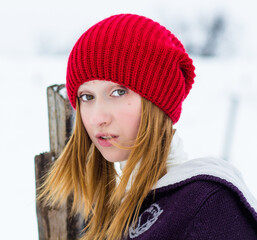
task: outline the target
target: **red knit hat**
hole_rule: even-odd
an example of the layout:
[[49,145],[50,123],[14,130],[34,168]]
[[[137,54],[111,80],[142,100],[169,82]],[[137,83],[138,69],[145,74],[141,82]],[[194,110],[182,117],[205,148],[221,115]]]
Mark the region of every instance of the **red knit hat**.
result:
[[114,82],[124,86],[139,94],[156,105],[166,113],[175,124],[180,116],[183,102],[192,87],[195,75],[192,61],[189,57],[180,41],[168,30],[164,27],[150,19],[145,17],[132,14],[118,14],[110,17],[101,21],[90,28],[79,38],[72,50],[69,57],[67,69],[67,78],[66,86],[69,99],[73,107],[76,108],[76,100],[78,87],[85,82],[92,80],[105,80]]

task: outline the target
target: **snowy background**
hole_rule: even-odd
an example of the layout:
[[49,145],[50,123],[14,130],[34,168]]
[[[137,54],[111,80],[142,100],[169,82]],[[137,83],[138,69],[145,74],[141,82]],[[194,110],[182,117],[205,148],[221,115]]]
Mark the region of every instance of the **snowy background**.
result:
[[257,78],[255,73],[257,62],[257,28],[253,26],[257,21],[257,4],[255,0],[239,0],[215,1],[185,0],[179,1],[167,0],[93,1],[43,0],[2,1],[0,3],[0,81],[1,85],[0,102],[1,117],[0,124],[0,142],[1,160],[0,189],[1,195],[0,214],[1,239],[20,239],[33,240],[38,239],[35,200],[34,156],[49,149],[46,89],[49,85],[65,83],[66,64],[69,52],[80,35],[93,24],[113,14],[130,12],[148,16],[170,29],[184,44],[194,61],[197,76],[192,90],[184,105],[182,116],[176,127],[184,141],[184,147],[190,157],[213,156],[225,158],[237,167],[242,173],[245,181],[254,195],[257,197],[257,154]]

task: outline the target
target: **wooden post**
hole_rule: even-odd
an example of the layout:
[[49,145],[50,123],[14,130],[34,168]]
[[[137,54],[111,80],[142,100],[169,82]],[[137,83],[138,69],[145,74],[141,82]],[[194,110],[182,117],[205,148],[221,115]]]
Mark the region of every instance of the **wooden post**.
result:
[[67,95],[65,85],[54,85],[47,88],[48,109],[49,125],[50,149],[51,152],[55,153],[55,156],[58,157],[62,151],[68,140],[72,132],[73,125],[74,119],[74,112],[67,98]]
[[[42,183],[42,176],[48,171],[51,164],[60,155],[72,132],[73,124],[75,115],[73,109],[70,104],[67,97],[65,85],[54,85],[47,88],[48,109],[49,125],[50,147],[50,152],[45,153],[35,156],[35,165],[36,185],[37,189]],[[58,209],[42,207],[38,201],[36,205],[39,235],[39,240],[75,240],[79,238],[84,222],[81,216],[70,217],[71,206],[72,200],[72,196],[70,196],[66,203],[62,208]]]

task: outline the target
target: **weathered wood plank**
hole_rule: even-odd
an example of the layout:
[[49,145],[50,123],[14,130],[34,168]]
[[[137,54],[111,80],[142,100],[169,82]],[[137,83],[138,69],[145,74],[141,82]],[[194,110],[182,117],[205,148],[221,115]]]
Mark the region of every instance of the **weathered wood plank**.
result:
[[[59,209],[44,207],[38,202],[36,204],[38,224],[39,236],[39,240],[53,240],[57,239],[68,240],[67,235],[67,211],[65,206]],[[42,183],[42,178],[47,171],[48,171],[54,157],[52,153],[44,153],[35,157],[35,165],[36,181],[36,185],[37,189]]]
[[[35,163],[36,187],[37,188],[42,184],[42,178],[49,169],[51,165],[60,154],[65,146],[72,132],[75,114],[67,98],[66,89],[64,84],[60,85],[54,85],[47,88],[48,109],[49,125],[50,152],[45,153],[35,156]],[[83,219],[79,216],[70,217],[72,199],[71,195],[64,206],[59,209],[44,207],[38,201],[36,205],[39,235],[39,240],[77,240],[84,225]]]
[[75,115],[74,111],[67,98],[66,88],[64,84],[61,85],[54,85],[47,88],[48,104],[49,129],[50,145],[50,151],[55,153],[57,157],[59,156],[68,140],[72,132]]

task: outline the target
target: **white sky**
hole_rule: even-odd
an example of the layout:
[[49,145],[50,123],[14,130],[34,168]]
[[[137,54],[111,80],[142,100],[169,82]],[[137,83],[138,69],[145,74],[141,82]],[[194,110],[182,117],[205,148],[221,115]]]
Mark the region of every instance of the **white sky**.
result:
[[[235,36],[241,44],[238,43],[241,52],[247,52],[248,56],[252,52],[256,53],[257,30],[253,25],[256,19],[255,14],[257,7],[257,2],[254,0],[229,0],[225,1],[221,0],[208,0],[204,1],[198,0],[183,0],[179,1],[171,0],[135,0],[125,1],[111,0],[107,1],[101,0],[92,1],[78,0],[73,1],[63,0],[26,0],[20,1],[16,0],[4,1],[0,1],[0,27],[1,31],[0,46],[0,54],[9,55],[10,53],[15,54],[21,54],[25,55],[35,53],[38,46],[42,40],[57,45],[66,45],[70,46],[81,34],[85,30],[93,24],[100,20],[113,14],[124,12],[131,12],[148,16],[163,24],[169,22],[170,28],[176,28],[177,23],[187,22],[191,22],[193,27],[196,28],[207,19],[212,17],[213,13],[218,11],[221,12],[225,11],[228,18],[233,20]],[[244,43],[249,46],[245,49]]]

